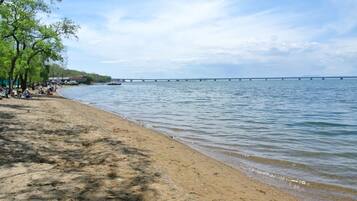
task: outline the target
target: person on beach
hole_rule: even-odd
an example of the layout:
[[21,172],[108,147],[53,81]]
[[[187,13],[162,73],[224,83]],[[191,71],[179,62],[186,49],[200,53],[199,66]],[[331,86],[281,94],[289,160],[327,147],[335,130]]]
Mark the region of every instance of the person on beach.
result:
[[53,94],[53,92],[51,91],[53,91],[51,87],[47,89],[47,95],[48,95],[52,96]]
[[17,97],[18,94],[16,90],[12,90],[10,94],[11,97]]
[[21,98],[22,94],[22,92],[19,88],[16,92],[16,96],[17,98]]
[[0,97],[5,95],[5,90],[1,85],[0,88]]
[[0,87],[0,101],[4,96],[5,98],[5,91],[1,85]]
[[32,97],[28,89],[27,89],[22,93],[22,97],[20,98],[28,99],[32,98]]
[[41,95],[45,95],[46,94],[42,86],[41,86],[38,91],[38,94]]
[[5,98],[8,98],[9,92],[9,88],[6,87],[4,90]]

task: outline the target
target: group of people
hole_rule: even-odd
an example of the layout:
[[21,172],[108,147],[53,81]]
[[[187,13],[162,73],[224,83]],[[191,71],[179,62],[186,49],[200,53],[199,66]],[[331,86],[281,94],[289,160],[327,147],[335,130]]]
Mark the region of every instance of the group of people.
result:
[[55,85],[51,85],[47,87],[42,87],[41,85],[38,89],[38,94],[41,95],[53,95],[53,93],[55,93],[57,89],[57,86]]
[[0,98],[8,98],[9,96],[12,97],[27,99],[33,98],[32,97],[32,95],[28,89],[27,89],[22,92],[21,90],[13,90],[10,92],[9,88],[5,88],[0,86]]
[[15,90],[13,90],[10,92],[9,88],[5,88],[0,86],[0,99],[3,98],[8,98],[9,96],[12,97],[26,99],[31,99],[34,94],[36,94],[36,90],[37,91],[37,95],[41,95],[39,96],[46,95],[53,95],[53,93],[55,93],[57,89],[57,86],[53,85],[51,85],[46,87],[40,86],[39,86],[33,89],[34,93],[31,93],[29,89],[25,89],[24,91],[19,90],[21,89]]

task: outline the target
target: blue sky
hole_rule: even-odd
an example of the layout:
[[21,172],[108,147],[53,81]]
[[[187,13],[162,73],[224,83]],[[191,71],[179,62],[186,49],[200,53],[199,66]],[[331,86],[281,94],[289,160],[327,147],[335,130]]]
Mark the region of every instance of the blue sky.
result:
[[81,27],[78,40],[66,41],[68,62],[68,68],[89,71],[124,78],[172,78],[217,77],[272,76],[332,75],[357,75],[357,0],[169,0],[100,0],[65,0],[57,6],[55,13],[56,18],[69,17],[76,21]]

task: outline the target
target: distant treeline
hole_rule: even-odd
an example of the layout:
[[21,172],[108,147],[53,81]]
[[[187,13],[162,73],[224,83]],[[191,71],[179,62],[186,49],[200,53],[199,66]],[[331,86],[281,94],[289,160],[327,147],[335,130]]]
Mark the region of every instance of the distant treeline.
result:
[[49,67],[49,76],[52,77],[80,77],[85,78],[84,81],[85,84],[97,83],[103,83],[112,81],[110,76],[105,76],[93,73],[88,73],[81,71],[66,69],[56,64],[54,64]]

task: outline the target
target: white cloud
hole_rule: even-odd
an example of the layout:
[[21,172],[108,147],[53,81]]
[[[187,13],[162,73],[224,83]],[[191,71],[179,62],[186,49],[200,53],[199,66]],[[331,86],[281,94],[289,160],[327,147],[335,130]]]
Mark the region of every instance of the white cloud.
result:
[[[357,63],[355,58],[357,38],[350,38],[346,40],[332,40],[322,43],[313,40],[321,34],[321,29],[294,25],[293,22],[299,15],[274,9],[248,14],[242,14],[232,13],[230,7],[230,1],[224,0],[198,0],[194,1],[163,1],[156,10],[145,17],[137,17],[136,11],[115,8],[103,15],[105,20],[100,27],[89,24],[83,24],[79,36],[79,43],[71,43],[70,46],[77,48],[89,55],[98,57],[102,64],[115,64],[129,66],[133,66],[143,72],[147,69],[158,68],[162,70],[178,69],[191,64],[252,64],[257,63],[286,64],[293,62],[299,62],[291,66],[304,65],[319,66],[327,66],[320,74],[349,73],[357,70],[350,66]],[[346,33],[354,24],[346,20]],[[327,26],[333,27],[334,23]]]

